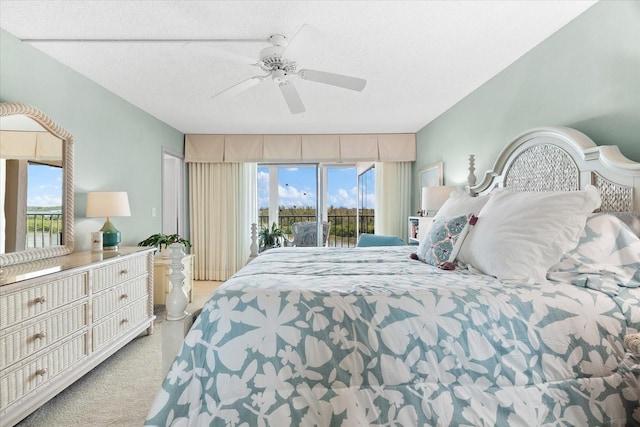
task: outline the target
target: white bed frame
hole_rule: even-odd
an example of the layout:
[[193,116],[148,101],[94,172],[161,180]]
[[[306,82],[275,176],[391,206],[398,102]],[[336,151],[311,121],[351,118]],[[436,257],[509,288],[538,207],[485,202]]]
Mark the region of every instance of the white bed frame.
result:
[[[485,173],[481,182],[477,185],[473,166],[474,156],[470,157],[468,184],[470,195],[485,195],[495,188],[502,187],[517,191],[564,191],[581,190],[591,183],[601,191],[602,204],[598,211],[603,212],[629,213],[633,215],[640,215],[640,162],[635,162],[625,157],[616,146],[598,146],[586,135],[572,128],[560,127],[544,127],[526,131],[515,138],[500,153],[491,170]],[[624,342],[630,352],[640,356],[640,334],[630,334],[625,336]]]
[[625,157],[616,146],[598,146],[586,135],[574,129],[563,127],[545,127],[532,129],[519,135],[502,150],[490,171],[486,172],[480,183],[476,184],[476,179],[471,166],[468,180],[469,190],[472,195],[485,195],[498,186],[520,191],[567,191],[583,189],[591,183],[601,191],[602,203],[600,212],[640,212],[640,164]]

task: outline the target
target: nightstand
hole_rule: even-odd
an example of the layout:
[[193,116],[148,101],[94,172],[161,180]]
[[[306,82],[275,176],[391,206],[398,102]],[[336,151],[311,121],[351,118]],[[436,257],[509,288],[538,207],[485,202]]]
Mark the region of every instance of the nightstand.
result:
[[408,245],[418,245],[425,235],[429,227],[429,222],[433,220],[432,216],[425,217],[413,216],[408,217]]

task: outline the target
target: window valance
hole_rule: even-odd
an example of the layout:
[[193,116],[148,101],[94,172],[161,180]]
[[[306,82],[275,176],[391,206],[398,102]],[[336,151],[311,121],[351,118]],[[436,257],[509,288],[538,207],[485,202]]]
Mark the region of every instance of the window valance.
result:
[[61,140],[47,132],[37,132],[31,131],[27,132],[19,131],[0,131],[0,158],[5,159],[20,159],[50,161],[61,161],[63,153]]
[[338,135],[334,134],[312,135],[201,135],[189,135],[185,135],[185,161],[202,163],[241,162],[298,162],[302,163],[333,162],[390,161],[416,161],[416,149],[415,134],[358,134]]

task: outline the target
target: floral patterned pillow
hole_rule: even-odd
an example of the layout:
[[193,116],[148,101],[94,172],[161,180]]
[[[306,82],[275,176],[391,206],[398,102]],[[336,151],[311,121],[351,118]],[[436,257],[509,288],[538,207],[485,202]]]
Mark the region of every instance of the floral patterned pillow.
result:
[[475,225],[477,218],[472,214],[467,214],[458,216],[435,218],[423,240],[420,245],[416,254],[418,259],[427,263],[443,269],[455,269],[454,261],[457,255],[470,226]]

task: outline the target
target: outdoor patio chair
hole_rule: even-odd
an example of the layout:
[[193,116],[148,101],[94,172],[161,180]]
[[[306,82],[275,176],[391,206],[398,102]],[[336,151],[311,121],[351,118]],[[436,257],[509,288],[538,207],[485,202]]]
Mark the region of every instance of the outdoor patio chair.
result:
[[[286,241],[286,246],[309,247],[317,246],[317,223],[313,220],[308,222],[297,222],[292,224],[293,240]],[[323,221],[323,231],[322,246],[327,246],[331,223],[329,222]]]

